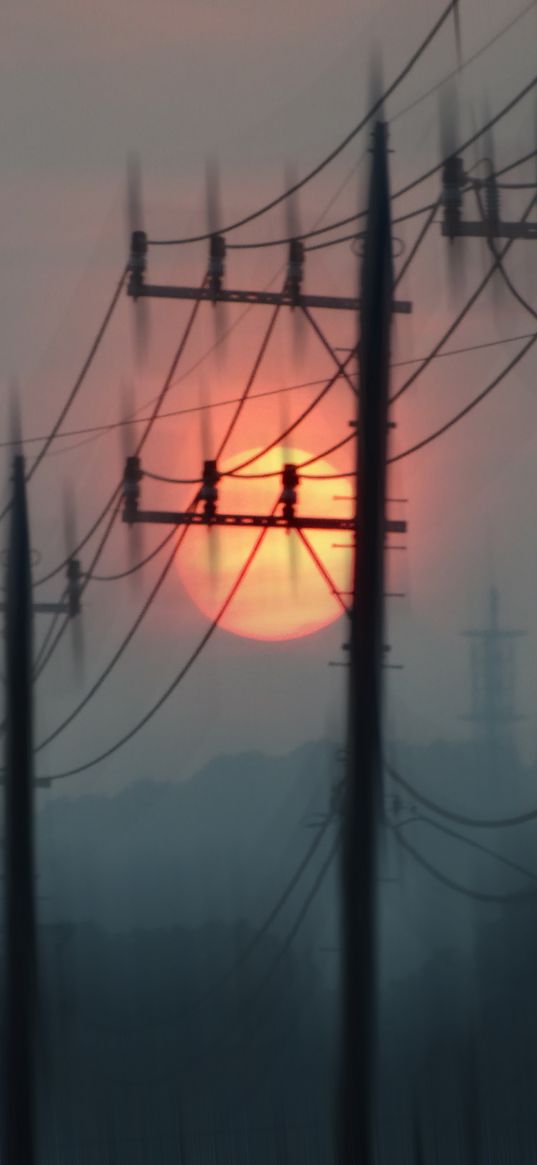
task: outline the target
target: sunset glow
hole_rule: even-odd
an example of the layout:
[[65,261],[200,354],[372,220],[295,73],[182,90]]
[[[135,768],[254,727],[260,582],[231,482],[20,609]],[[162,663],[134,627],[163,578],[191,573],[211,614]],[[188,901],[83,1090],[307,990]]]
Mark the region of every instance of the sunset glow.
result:
[[[219,626],[236,635],[263,640],[285,640],[313,634],[340,617],[343,611],[297,534],[270,529],[241,588],[223,617]],[[197,528],[190,531],[184,549],[177,555],[177,568],[184,587],[200,610],[210,619],[214,618],[232,586],[258,535],[258,530],[226,529],[210,530]],[[275,448],[244,472],[277,472],[279,476],[258,480],[223,479],[220,485],[219,510],[223,512],[269,514],[281,490],[280,472],[284,461],[303,462],[314,454],[305,450]],[[352,479],[316,480],[302,477],[299,484],[297,515],[349,517],[352,510]],[[340,591],[349,590],[351,558],[349,533],[308,532],[307,536]],[[225,471],[254,455],[258,450],[248,449],[223,462],[220,468]],[[338,472],[337,466],[321,459],[304,473],[326,474]],[[211,571],[211,561],[217,565]]]

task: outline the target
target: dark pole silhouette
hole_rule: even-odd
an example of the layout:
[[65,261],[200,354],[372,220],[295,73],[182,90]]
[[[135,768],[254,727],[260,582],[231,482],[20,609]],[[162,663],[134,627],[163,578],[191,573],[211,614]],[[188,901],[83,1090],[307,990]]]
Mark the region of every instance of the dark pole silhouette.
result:
[[348,768],[344,802],[342,849],[342,1011],[339,1150],[343,1165],[373,1165],[375,1154],[375,929],[376,833],[381,801],[381,678],[383,634],[386,445],[393,274],[386,124],[379,120],[374,129],[367,226],[361,272],[357,468],[356,543],[351,618],[348,725]]
[[35,1058],[34,1053],[36,990],[36,947],[34,879],[32,723],[32,625],[30,549],[24,465],[22,456],[16,454],[13,465],[12,505],[9,534],[6,591],[5,648],[6,696],[5,849],[6,945],[4,1036],[5,1042],[4,1075],[3,1165],[34,1165],[36,1158],[35,1131]]

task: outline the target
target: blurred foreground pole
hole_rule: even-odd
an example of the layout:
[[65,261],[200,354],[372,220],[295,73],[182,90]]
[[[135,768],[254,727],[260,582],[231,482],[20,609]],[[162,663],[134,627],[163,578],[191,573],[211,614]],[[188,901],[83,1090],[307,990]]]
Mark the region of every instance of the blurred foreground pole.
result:
[[342,999],[339,1127],[339,1160],[342,1165],[371,1165],[375,1162],[376,984],[376,838],[381,800],[382,759],[381,731],[383,628],[386,450],[391,316],[393,286],[391,229],[386,124],[379,120],[374,128],[367,225],[361,271],[356,530],[350,648],[348,724],[348,768],[345,791],[342,854]]
[[36,1157],[34,1121],[35,1083],[34,1062],[36,963],[33,830],[32,689],[32,626],[30,548],[23,457],[18,455],[14,457],[6,588],[5,653],[6,692],[5,815],[5,949],[6,955],[5,978],[3,1135],[2,1165],[34,1165]]

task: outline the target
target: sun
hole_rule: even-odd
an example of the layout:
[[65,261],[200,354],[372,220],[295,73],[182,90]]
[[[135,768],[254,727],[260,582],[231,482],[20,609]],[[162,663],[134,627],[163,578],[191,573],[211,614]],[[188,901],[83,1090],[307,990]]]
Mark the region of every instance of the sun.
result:
[[[284,640],[312,635],[341,617],[343,608],[329,588],[296,532],[274,529],[268,531],[247,576],[218,625],[234,635],[261,640]],[[257,538],[260,530],[231,528],[197,528],[190,529],[184,548],[177,553],[176,567],[184,587],[198,608],[211,620],[216,616]],[[246,472],[277,474],[273,477],[258,479],[222,478],[219,489],[219,511],[224,512],[269,514],[281,491],[281,470],[284,462],[302,463],[314,455],[302,449],[276,448],[263,456]],[[347,517],[352,515],[352,479],[326,480],[301,476],[298,491],[297,515]],[[349,532],[311,531],[306,534],[340,592],[349,592],[351,572],[351,536]],[[224,472],[260,452],[255,448],[246,450],[222,462],[219,471]],[[337,466],[322,458],[303,473],[327,474],[338,473]]]

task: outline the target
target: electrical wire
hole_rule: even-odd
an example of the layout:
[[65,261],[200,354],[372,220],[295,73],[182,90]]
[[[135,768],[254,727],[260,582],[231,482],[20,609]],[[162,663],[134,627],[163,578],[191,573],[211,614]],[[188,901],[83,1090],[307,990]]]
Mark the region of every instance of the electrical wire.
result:
[[403,451],[388,458],[388,464],[392,464],[400,461],[430,445],[440,437],[453,428],[488,396],[492,393],[492,391],[504,381],[513,369],[526,355],[534,345],[537,340],[537,332],[530,339],[501,372],[470,402],[453,417],[428,436]]
[[[423,362],[404,382],[402,386],[390,398],[391,405],[397,401],[415,382],[418,378],[427,368],[431,362],[468,314],[498,268],[500,263],[508,252],[515,240],[509,238],[502,250],[463,307],[443,335]],[[537,194],[534,194],[522,216],[520,223],[526,222],[533,208],[537,202]]]
[[328,340],[312,313],[306,306],[301,305],[301,310],[303,314],[325,349],[333,360],[340,376],[346,380],[354,396],[357,396],[357,389],[350,377],[345,366],[340,362],[332,345]]
[[[247,574],[267,533],[268,528],[264,527],[261,531],[218,612],[185,663],[161,696],[135,725],[116,742],[94,758],[67,771],[46,778],[51,781],[62,780],[87,771],[114,754],[141,731],[166,702],[186,676],[213,635]],[[278,503],[277,501],[270,513],[274,514]]]
[[153,550],[137,563],[123,571],[107,575],[98,575],[92,571],[91,577],[93,582],[103,582],[118,581],[133,575],[152,561],[159,556],[161,552],[172,538],[175,532],[175,527],[173,527],[158,544]]
[[[384,104],[409,74],[442,28],[455,8],[457,0],[450,0],[441,15],[402,70],[379,98],[372,105],[365,116],[346,136],[343,140],[310,171],[301,179],[288,187],[285,191],[246,216],[222,228],[219,233],[228,234],[263,216],[271,210],[288,199],[316,177],[341,154],[344,150],[365,127],[376,113],[382,110]],[[206,241],[210,239],[211,231],[199,235],[172,239],[152,239],[147,241],[149,246],[173,246]]]
[[386,770],[390,778],[408,792],[414,799],[439,816],[456,824],[472,828],[489,829],[497,829],[514,827],[528,823],[537,819],[537,808],[529,810],[524,813],[509,817],[489,818],[477,818],[454,812],[445,807],[438,804],[417,789],[407,780],[390,764],[386,764]]
[[[155,399],[153,409],[145,424],[144,430],[134,449],[134,455],[139,456],[145,445],[160,411],[161,406],[171,386],[178,365],[183,355],[198,313],[201,301],[195,301],[190,312],[180,340],[161,390]],[[76,547],[71,550],[69,557],[77,556],[99,527],[115,504],[122,491],[122,481],[120,481],[90,530]],[[81,590],[85,590],[91,578],[91,571],[96,565],[105,546],[117,512],[115,510],[105,536],[100,546],[98,556],[93,559],[92,566],[85,576]],[[66,558],[56,567],[34,582],[33,586],[37,587],[50,580],[66,568],[69,558]],[[205,286],[207,277],[205,274],[201,286]]]
[[[73,557],[78,557],[80,553],[98,530],[116,502],[120,494],[121,486],[118,486],[114,491],[107,501],[92,525],[83,538],[73,549],[71,553]],[[55,577],[62,571],[66,569],[69,559],[65,558],[59,565],[49,571],[44,575],[33,581],[32,588],[37,588],[45,584]]]
[[147,477],[148,479],[170,484],[182,485],[189,484],[200,484],[204,481],[202,477],[192,478],[179,478],[150,471],[143,469],[142,472],[144,477]]
[[494,172],[495,179],[496,178],[500,177],[516,168],[537,157],[537,148],[534,149],[514,162],[509,164]]
[[[139,454],[149,436],[161,406],[168,392],[178,364],[183,354],[199,309],[200,302],[195,300],[163,386],[155,401],[153,409],[135,449],[135,455]],[[71,550],[70,557],[77,555],[82,547],[100,525],[109,512],[110,517],[92,560],[81,584],[80,595],[82,597],[91,580],[93,571],[99,562],[110,535],[119,510],[116,501],[121,494],[122,482],[120,482],[93,526],[91,531],[75,549]],[[39,667],[34,669],[34,682],[39,678],[55,652],[65,633],[71,617],[67,615],[45,653],[41,657]],[[46,578],[54,577],[62,568],[67,566],[69,559],[49,573]],[[204,276],[201,286],[204,286],[208,276]],[[34,582],[34,586],[40,585]]]
[[[342,227],[358,222],[367,216],[366,208],[320,227],[316,227],[296,234],[292,238],[306,243],[310,239],[324,235]],[[267,239],[241,243],[227,243],[227,250],[252,250],[267,249],[275,247],[288,246],[292,240],[290,236],[284,236],[276,239]],[[348,234],[304,247],[306,252],[320,250],[362,237],[363,231]],[[500,177],[537,156],[535,149],[493,173],[492,177]],[[392,223],[398,225],[430,211],[434,203],[427,204],[393,218]],[[522,189],[536,189],[537,182],[518,184],[501,184],[501,188]],[[427,180],[442,168],[443,160],[434,171],[429,171],[414,181],[414,187],[423,181]],[[408,186],[390,195],[392,201],[408,191]],[[470,180],[462,189],[462,193],[473,189],[475,184],[474,180]],[[353,167],[352,171],[347,175],[344,185],[348,182],[357,167]],[[472,142],[467,142],[456,151],[463,152]],[[486,133],[490,127],[487,125],[477,134]],[[522,96],[526,96],[525,90]]]
[[314,563],[327,585],[330,592],[337,601],[345,614],[350,617],[351,611],[343,599],[341,594],[334,581],[314,547],[301,528],[297,528],[297,532]]
[[[138,417],[132,416],[127,419],[68,431],[58,434],[56,439],[63,439],[87,434],[100,435],[137,424],[142,424],[149,420],[147,416]],[[157,420],[164,420],[229,406],[239,403],[243,397],[233,397],[190,406],[158,414]],[[326,383],[326,376],[259,392],[251,395],[247,398],[251,401],[315,386]],[[36,436],[24,439],[16,444],[22,445],[39,442],[47,438],[40,436]],[[13,447],[16,443],[11,441],[0,442],[0,448]],[[71,450],[78,447],[72,445]]]
[[[84,577],[80,587],[80,598],[91,581],[91,573],[101,556],[119,511],[119,506],[114,505],[112,509],[109,505],[110,517],[92,560],[88,571]],[[38,668],[35,668],[33,676],[34,682],[39,678],[56,650],[71,621],[71,616],[67,613],[46,653],[42,657]]]
[[[457,154],[462,154],[483,137],[487,135],[491,129],[516,108],[537,86],[537,73],[529,82],[492,117],[485,124],[462,143],[457,146],[453,152]],[[391,197],[395,199],[403,196],[432,177],[441,170],[444,164],[444,159],[441,160],[418,177],[397,190]]]
[[[102,424],[77,428],[54,433],[53,440],[62,440],[78,436],[93,435],[98,436],[130,425],[147,423],[148,417],[138,417],[134,414],[126,419]],[[159,414],[157,419],[162,420],[239,403],[240,398],[229,398],[222,401],[215,401],[208,404],[195,405]],[[524,335],[515,336],[436,353],[434,358],[443,358],[528,338]],[[254,394],[248,398],[252,400],[324,383],[324,378],[312,380]],[[9,448],[19,444],[23,446],[48,441],[52,435],[46,434],[22,438],[18,441],[8,440],[0,441],[0,448]],[[197,368],[215,349],[223,341],[219,339],[180,377],[173,381],[173,386],[181,383],[193,373]],[[431,210],[438,204],[429,204],[417,211],[393,220],[394,224]],[[392,362],[392,367],[401,367],[407,365],[420,363],[427,357],[420,357],[409,360]],[[243,319],[252,309],[251,305],[230,326],[226,331],[226,336],[232,330],[239,326]],[[352,240],[362,236],[354,233],[346,236],[342,241]],[[531,155],[526,155],[520,162],[536,156],[537,151],[532,151]],[[60,452],[66,452],[76,449],[79,445],[75,445]],[[508,169],[521,163],[512,163]],[[535,189],[535,184],[531,184],[530,188]]]
[[[322,226],[315,226],[307,231],[298,233],[292,237],[286,236],[275,239],[261,240],[256,242],[227,244],[227,250],[256,250],[288,245],[294,240],[305,242],[310,239],[318,237],[355,222],[362,220],[367,214],[367,210],[362,210]],[[365,232],[353,232],[352,234],[340,239],[330,240],[304,247],[306,252],[318,250],[351,239],[362,237]],[[400,215],[393,219],[393,223],[398,225],[421,215],[431,209],[431,203]],[[355,165],[345,180],[345,184],[356,170]]]
[[[78,704],[61,723],[42,740],[34,749],[34,755],[38,753],[55,739],[73,722],[89,703],[105,682],[133,639],[164,583],[175,561],[177,553],[181,547],[190,528],[186,524],[179,535],[165,564],[129,630],[96,681],[92,685]],[[195,506],[195,502],[188,507],[190,512]]]
[[[112,298],[83,365],[51,431],[44,440],[43,446],[26,475],[26,483],[30,482],[48,452],[50,446],[58,433],[88,374],[108,327],[116,307],[124,284],[127,268],[125,267],[115,288]],[[11,503],[8,504],[0,514],[0,523],[11,509]]]
[[[511,294],[517,301],[533,318],[537,320],[537,312],[525,297],[518,291],[503,265],[502,257],[498,252],[495,239],[491,236],[486,241],[491,252],[498,265],[499,273]],[[486,223],[486,216],[485,209],[479,188],[476,185],[475,194],[479,212],[483,223]]]
[[[537,74],[496,114],[470,137],[454,149],[455,153],[462,154],[493,128],[500,121],[511,113],[537,85]],[[390,196],[392,200],[398,199],[427,181],[443,168],[444,158]],[[322,228],[302,233],[295,237],[304,240],[359,220],[367,215],[367,210],[365,209]],[[274,240],[262,240],[241,244],[228,244],[228,249],[257,249],[287,244],[291,241],[289,236]],[[148,245],[181,245],[206,241],[210,238],[210,233],[182,239],[172,240],[150,240]],[[496,173],[500,176],[535,156],[537,151],[533,151]],[[281,195],[259,213],[264,213],[300,188],[299,184]],[[228,233],[244,225],[253,219],[248,218],[224,228],[221,233]],[[308,180],[307,175],[302,184]],[[260,216],[256,213],[254,219]]]
[[391,118],[391,122],[395,122],[410,113],[432,95],[451,81],[457,78],[499,41],[517,24],[531,12],[535,12],[535,0],[531,0],[518,14],[513,17],[495,34],[483,45],[471,55],[458,63],[457,67],[449,72],[440,80],[398,112]]
[[255,380],[274,330],[281,307],[278,303],[271,314],[268,325],[246,384],[232,417],[218,448],[216,460],[220,460],[230,440]]
[[396,289],[404,277],[428,233],[432,225],[438,208],[441,204],[442,199],[440,197],[430,208],[430,212],[405,260],[394,281],[394,290]]
[[[320,453],[314,455],[303,461],[296,464],[295,469],[301,470],[329,456],[333,453],[346,446],[355,439],[355,433],[352,432]],[[237,479],[246,480],[257,480],[281,477],[281,470],[275,470],[273,471],[259,472],[250,474],[240,473],[234,473],[224,474],[221,476],[231,476]],[[353,476],[353,470],[346,473],[324,474],[301,474],[301,478],[308,480],[338,479]]]
[[[274,439],[258,452],[224,473],[226,477],[251,477],[251,475],[245,475],[241,471],[258,461],[274,448],[278,447],[314,410],[327,395],[341,375],[339,366],[337,371],[330,377],[316,397],[302,411],[299,416]],[[351,351],[341,366],[345,370],[355,353]],[[273,473],[254,475],[258,477],[273,476]]]
[[[60,617],[61,611],[59,607],[53,615],[34,661],[34,674],[39,672],[41,661],[48,648],[51,639]],[[60,603],[65,600],[67,593],[67,589],[65,589],[61,596]]]
[[414,861],[430,874],[434,879],[449,889],[469,899],[483,903],[496,904],[507,904],[520,903],[534,900],[537,895],[531,891],[496,894],[477,891],[458,882],[445,875],[420,854],[408,841],[401,836],[400,830],[396,827],[392,827],[399,846],[413,857]]
[[465,836],[443,824],[425,816],[417,814],[417,815],[401,823],[396,827],[401,829],[413,823],[421,823],[467,845],[477,851],[493,858],[505,867],[523,875],[531,881],[537,882],[537,874],[527,868],[497,852],[493,849],[478,842],[474,839]]
[[[438,352],[434,358],[441,359],[495,347],[505,344],[513,343],[531,338],[534,333],[525,333],[498,339],[465,346],[455,349],[450,349]],[[402,367],[415,364],[421,364],[426,357],[421,356],[415,358],[392,362],[391,367]]]
[[[356,241],[365,237],[365,231],[354,232],[305,247],[306,253],[322,250],[349,241]],[[392,219],[392,225],[397,225],[409,221],[430,211],[437,206],[437,203],[430,203],[405,214]],[[362,211],[357,214],[343,219],[329,227],[324,228],[324,230],[334,229],[365,217],[366,212]],[[321,233],[311,231],[306,237],[313,237],[314,233]]]

